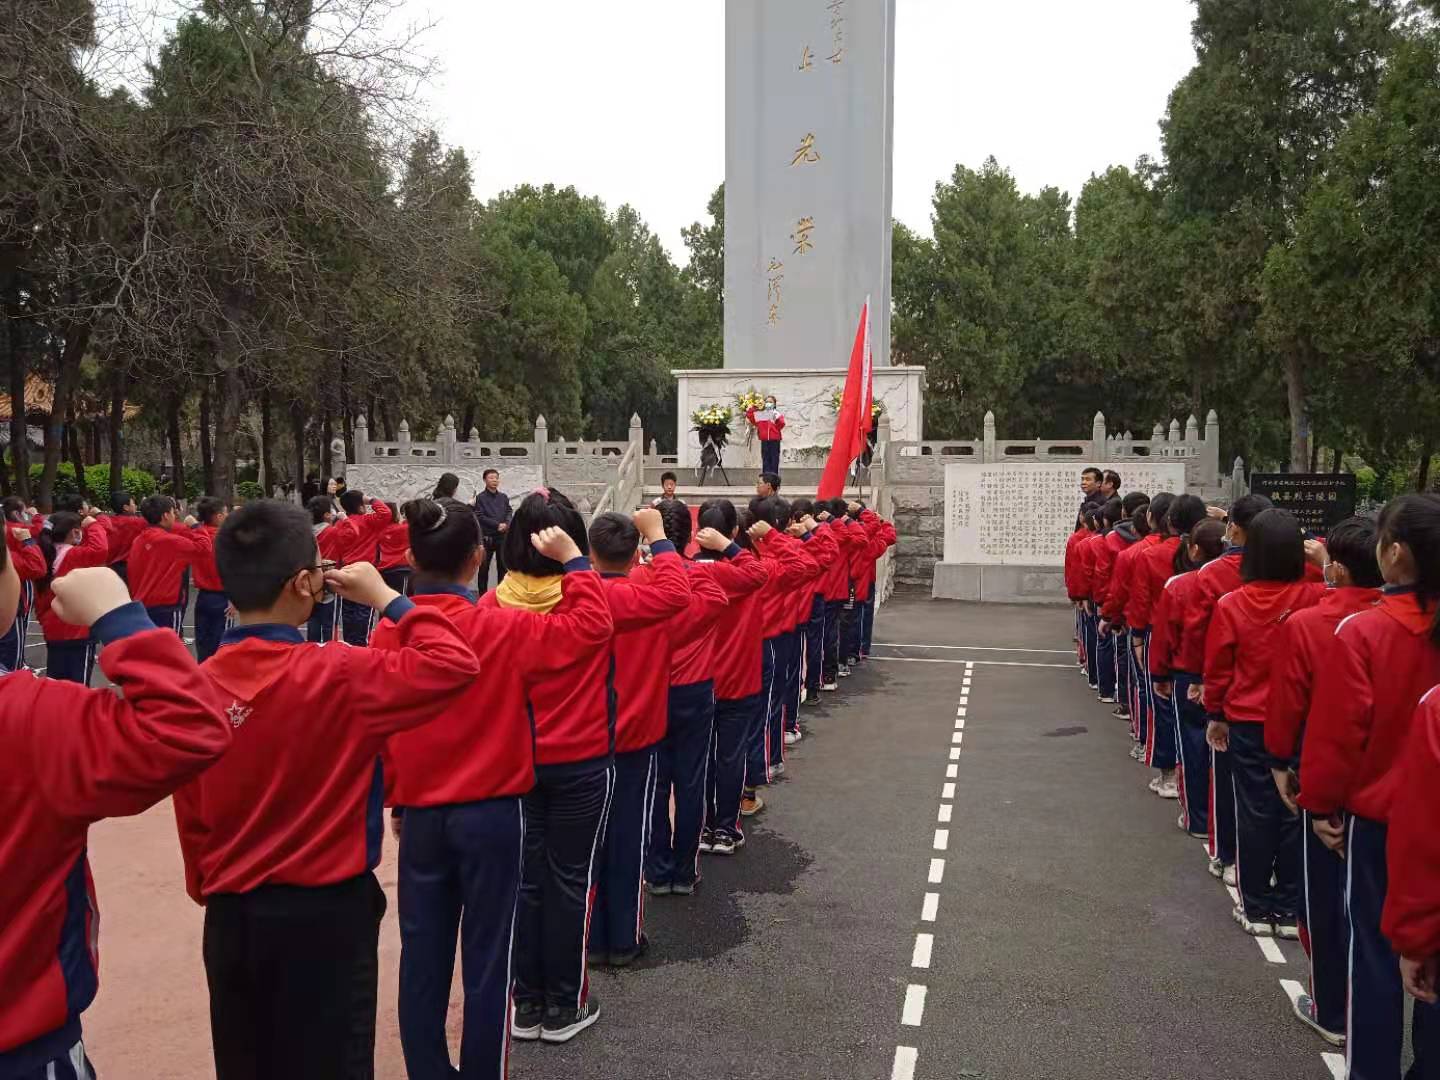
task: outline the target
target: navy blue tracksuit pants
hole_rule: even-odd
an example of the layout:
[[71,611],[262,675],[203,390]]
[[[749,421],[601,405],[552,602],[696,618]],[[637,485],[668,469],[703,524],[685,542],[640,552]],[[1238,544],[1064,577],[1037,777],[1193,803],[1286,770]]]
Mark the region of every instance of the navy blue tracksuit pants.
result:
[[46,674],[49,678],[89,685],[95,662],[95,646],[89,638],[62,642],[47,642]]
[[156,627],[172,630],[183,639],[183,627],[184,605],[167,605],[146,608],[147,614]]
[[1226,866],[1234,865],[1236,858],[1236,838],[1235,793],[1231,753],[1211,750],[1210,854]]
[[1133,656],[1130,632],[1123,630],[1113,634],[1113,641],[1115,673],[1115,695],[1117,706],[1129,711],[1132,707],[1133,671]]
[[639,947],[643,931],[644,902],[644,874],[656,801],[658,745],[615,755],[615,786],[598,876],[598,887],[591,924],[589,950],[596,954],[633,954]]
[[218,651],[221,639],[227,627],[229,602],[226,593],[199,589],[195,607],[195,641],[197,661],[202,662]]
[[1116,636],[1112,633],[1098,634],[1097,663],[1097,670],[1092,672],[1098,682],[1098,691],[1102,697],[1114,699],[1116,695],[1117,682],[1116,667]]
[[823,596],[817,594],[813,597],[810,618],[801,628],[805,642],[805,686],[808,697],[818,694],[821,685],[823,669],[823,642],[826,608]]
[[1137,685],[1136,694],[1148,723],[1148,729],[1145,739],[1148,764],[1153,768],[1167,771],[1176,768],[1179,763],[1179,733],[1176,709],[1168,707],[1156,697],[1148,671],[1150,656],[1150,631],[1137,636],[1141,650],[1140,657],[1135,664]]
[[[666,737],[659,747],[657,790],[652,817],[652,835],[645,877],[652,884],[689,884],[697,881],[699,843],[705,817],[707,768],[711,749],[715,706],[712,679],[670,688],[668,700],[668,725]],[[673,831],[668,804],[673,790],[675,815]]]
[[1322,1027],[1334,1033],[1345,1032],[1348,983],[1348,930],[1345,907],[1346,861],[1327,848],[1313,832],[1311,814],[1302,814],[1302,850],[1304,886],[1302,916],[1305,949],[1310,961],[1310,995],[1315,1005],[1315,1017]]
[[1090,688],[1099,690],[1100,655],[1099,651],[1098,620],[1096,616],[1087,611],[1082,611],[1082,622],[1084,638],[1087,680]]
[[780,742],[783,757],[783,731],[794,731],[799,731],[799,706],[802,658],[804,640],[800,630],[793,630],[780,636],[785,664],[784,675],[784,692],[781,696],[783,730]]
[[823,636],[822,678],[825,684],[834,684],[838,677],[838,669],[840,661],[839,646],[841,619],[845,601],[841,600],[825,600],[825,622]]
[[340,614],[342,634],[345,642],[353,646],[367,646],[372,627],[373,613],[372,609],[366,605],[342,598],[338,601],[341,606]]
[[337,632],[341,599],[332,597],[328,602],[316,604],[306,625],[307,633],[307,641],[324,643],[334,640],[339,636]]
[[762,640],[762,683],[757,708],[753,718],[747,751],[746,788],[752,788],[769,783],[769,766],[779,760],[779,748],[772,745],[769,736],[769,720],[774,700],[781,692],[778,676],[779,667],[777,663],[775,638]]
[[706,828],[736,836],[740,834],[740,806],[746,775],[754,719],[761,706],[761,694],[754,694],[742,699],[716,700],[714,730],[707,784],[708,794]]
[[850,597],[842,607],[840,655],[845,664],[859,657],[861,650],[861,619],[862,603],[855,598],[855,589],[852,581],[850,592]]
[[782,444],[780,439],[773,440],[761,440],[762,466],[762,472],[779,475],[780,471],[781,450]]
[[790,635],[782,633],[773,638],[773,671],[774,689],[769,698],[769,711],[766,722],[766,742],[768,749],[768,764],[772,766],[784,760],[784,749],[783,734],[787,703],[790,696]]
[[[410,1080],[504,1080],[511,992],[511,949],[524,846],[523,812],[520,798],[499,798],[468,803],[407,809],[403,819],[397,885],[402,948],[399,984],[399,1028],[406,1067]],[[445,1034],[458,932],[464,997],[459,1073],[452,1066]]]
[[860,653],[861,657],[868,657],[872,649],[875,606],[874,585],[870,597],[865,600],[860,610],[860,624],[861,630]]
[[1182,810],[1186,817],[1188,832],[1207,835],[1210,821],[1210,778],[1211,752],[1205,740],[1208,719],[1201,705],[1188,699],[1189,687],[1200,683],[1198,677],[1183,673],[1175,673],[1172,680],[1171,700],[1167,702],[1157,696],[1156,709],[1174,715],[1178,733],[1178,751]]
[[[1387,827],[1382,823],[1351,815],[1347,825],[1345,859],[1347,873],[1346,902],[1349,918],[1351,967],[1349,991],[1350,1016],[1347,1032],[1346,1054],[1350,1080],[1394,1080],[1400,1073],[1406,999],[1395,956],[1380,928],[1388,880],[1386,857]],[[1416,1060],[1405,1080],[1434,1080],[1440,1073],[1440,1007],[1415,1002],[1411,1033]]]
[[513,956],[516,1004],[576,1011],[586,1003],[589,987],[586,969],[586,945],[594,898],[594,886],[614,783],[614,769],[608,758],[581,764],[537,766],[535,787],[523,798],[524,853],[517,909]]
[[1264,743],[1263,722],[1230,722],[1229,747],[1234,783],[1237,845],[1236,858],[1238,884],[1247,917],[1254,922],[1295,922],[1299,907],[1301,849],[1299,832],[1300,819],[1285,806],[1276,788]]

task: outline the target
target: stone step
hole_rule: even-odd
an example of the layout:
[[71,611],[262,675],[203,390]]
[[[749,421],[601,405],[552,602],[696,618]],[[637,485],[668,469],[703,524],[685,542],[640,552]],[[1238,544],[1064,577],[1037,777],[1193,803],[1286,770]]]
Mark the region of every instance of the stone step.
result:
[[[782,479],[786,487],[794,486],[801,489],[812,488],[818,483],[824,467],[802,467],[790,465],[783,468]],[[659,467],[647,466],[645,470],[645,484],[658,487],[665,472],[674,472],[681,484],[695,484],[696,469],[671,466]],[[732,465],[727,463],[726,470],[733,484],[745,479],[752,483],[760,471],[747,465]]]
[[[727,498],[739,505],[747,504],[756,494],[754,485],[725,485],[721,484],[701,486],[680,484],[676,487],[676,497],[688,503],[696,503],[715,498]],[[662,492],[658,484],[646,486],[644,490],[645,499],[647,503],[661,496]],[[808,488],[802,488],[796,491],[782,490],[782,495],[813,497],[813,485]],[[859,498],[863,493],[857,487],[849,486],[845,493],[848,498]],[[868,486],[863,495],[868,498],[872,494]]]

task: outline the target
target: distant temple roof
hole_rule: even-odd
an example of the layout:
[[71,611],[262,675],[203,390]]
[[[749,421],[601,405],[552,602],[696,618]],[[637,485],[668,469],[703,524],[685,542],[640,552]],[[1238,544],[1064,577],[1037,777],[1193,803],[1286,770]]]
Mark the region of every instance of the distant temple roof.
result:
[[[27,375],[25,386],[25,416],[40,414],[49,416],[54,406],[54,387],[49,381],[37,375]],[[77,411],[82,419],[102,419],[108,416],[109,407],[81,394],[77,399]],[[7,394],[0,394],[0,422],[8,423],[12,417],[12,397]],[[124,419],[133,419],[142,412],[141,407],[127,402],[124,408]]]

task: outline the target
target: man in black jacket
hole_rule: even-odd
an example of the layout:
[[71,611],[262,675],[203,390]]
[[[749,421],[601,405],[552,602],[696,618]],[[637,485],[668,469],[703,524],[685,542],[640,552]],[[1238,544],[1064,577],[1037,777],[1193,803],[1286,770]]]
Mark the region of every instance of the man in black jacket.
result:
[[[482,578],[488,578],[488,565],[493,560],[496,570],[496,587],[506,575],[502,546],[504,535],[508,530],[512,512],[509,497],[499,489],[500,476],[496,469],[486,469],[483,475],[484,487],[476,496],[475,509],[487,555],[486,571],[482,572]],[[483,592],[486,583],[483,579],[480,584]]]

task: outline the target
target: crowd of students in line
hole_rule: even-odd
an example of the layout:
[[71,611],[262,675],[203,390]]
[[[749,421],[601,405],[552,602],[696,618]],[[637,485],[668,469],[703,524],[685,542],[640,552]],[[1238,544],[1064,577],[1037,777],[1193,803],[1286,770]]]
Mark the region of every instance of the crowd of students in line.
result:
[[[630,514],[601,513],[589,525],[562,492],[538,488],[493,522],[446,490],[395,509],[352,491],[314,496],[305,507],[263,499],[232,510],[203,498],[185,523],[168,497],[117,498],[111,515],[62,505],[40,522],[12,509],[0,577],[0,618],[19,641],[0,691],[0,1080],[80,1080],[92,1076],[79,1021],[98,989],[97,910],[85,852],[90,822],[140,812],[172,794],[188,894],[205,907],[203,949],[218,1080],[318,1080],[373,1076],[380,922],[387,902],[373,872],[381,856],[385,805],[398,840],[399,1028],[409,1077],[505,1077],[512,1040],[566,1042],[600,1017],[587,966],[627,967],[646,951],[645,896],[691,896],[702,879],[700,855],[733,856],[747,842],[742,821],[765,807],[759,789],[786,771],[786,748],[803,739],[801,703],[817,704],[869,652],[877,560],[896,539],[894,528],[858,502],[781,498],[778,477],[764,475],[748,507],[712,499],[695,510],[671,497]],[[459,1070],[452,1064],[445,1031],[458,936],[464,1000]],[[48,679],[24,668],[25,618],[33,607],[46,631]],[[187,573],[196,583],[195,663],[182,638]],[[509,573],[481,596],[490,549],[496,536]],[[118,693],[85,687],[94,654]]]
[[1421,494],[1397,497],[1374,518],[1354,517],[1335,526],[1323,541],[1307,537],[1294,516],[1257,494],[1238,498],[1226,512],[1189,495],[1122,493],[1120,475],[1090,468],[1083,479],[1085,499],[1065,551],[1065,580],[1075,611],[1076,656],[1091,689],[1131,726],[1132,756],[1155,772],[1149,787],[1161,798],[1179,800],[1178,830],[1207,841],[1208,871],[1239,893],[1233,920],[1249,935],[1299,939],[1310,961],[1309,991],[1294,1002],[1296,1016],[1330,1045],[1345,1047],[1350,1080],[1397,1080],[1402,1074],[1407,989],[1414,1001],[1410,1035],[1415,1057],[1405,1080],[1440,1078],[1440,1012],[1436,999],[1440,931],[1440,691],[1440,496]]

